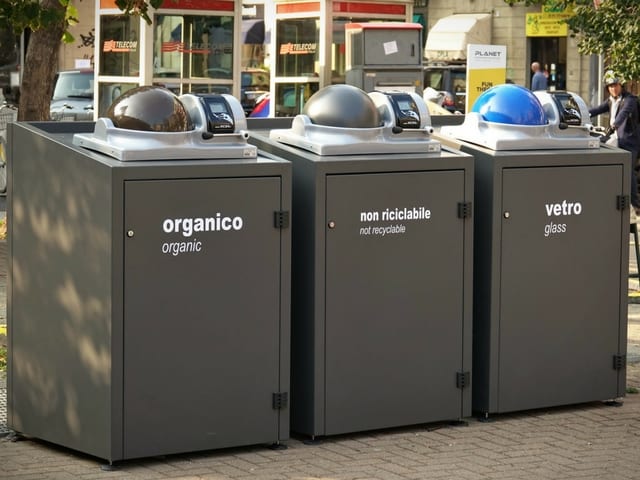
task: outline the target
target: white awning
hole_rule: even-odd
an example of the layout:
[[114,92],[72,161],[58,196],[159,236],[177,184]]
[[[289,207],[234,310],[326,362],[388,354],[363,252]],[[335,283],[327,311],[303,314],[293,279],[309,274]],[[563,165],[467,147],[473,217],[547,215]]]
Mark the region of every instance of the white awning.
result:
[[424,54],[424,58],[429,61],[448,60],[466,60],[468,44],[491,44],[491,14],[483,13],[481,14],[456,14],[439,19],[428,33]]

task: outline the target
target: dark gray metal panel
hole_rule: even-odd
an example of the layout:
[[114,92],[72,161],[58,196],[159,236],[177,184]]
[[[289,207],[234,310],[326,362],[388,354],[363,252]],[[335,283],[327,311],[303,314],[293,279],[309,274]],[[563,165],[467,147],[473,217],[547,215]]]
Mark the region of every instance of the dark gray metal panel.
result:
[[[500,381],[500,364],[509,360],[501,350],[502,328],[506,321],[501,308],[506,300],[501,289],[505,283],[502,279],[503,257],[503,174],[514,169],[522,170],[523,175],[538,168],[548,169],[549,179],[554,176],[557,167],[561,173],[566,168],[593,169],[593,176],[588,174],[589,196],[601,196],[600,180],[596,178],[599,168],[612,166],[619,170],[620,179],[615,195],[602,198],[603,208],[615,208],[617,195],[629,195],[630,153],[617,149],[580,150],[494,151],[463,142],[462,150],[475,156],[474,288],[474,324],[473,409],[485,413],[505,411],[499,403],[500,391],[504,386]],[[617,268],[617,275],[604,290],[617,287],[617,298],[599,296],[598,276],[585,279],[578,274],[560,273],[571,288],[580,288],[587,304],[595,298],[610,303],[607,307],[611,313],[609,334],[615,333],[617,341],[612,347],[616,352],[606,352],[613,367],[613,354],[626,352],[626,285],[627,281],[629,224],[627,220],[628,209],[617,213],[618,217],[611,231],[590,231],[578,240],[574,239],[579,253],[584,248],[592,248],[592,255],[599,256],[602,245],[611,248],[610,240],[598,246],[599,235],[613,236],[618,242],[613,253],[609,252],[603,255],[613,259],[612,268]],[[614,387],[599,400],[624,396],[626,381],[625,370],[613,371],[616,378]],[[537,341],[530,339],[517,354],[521,360],[535,363],[540,360],[527,354],[528,345]],[[567,357],[573,355],[575,341],[583,341],[581,336],[575,336],[565,343]],[[565,182],[568,193],[575,192],[575,179],[562,176],[561,182]],[[540,196],[547,191],[546,181],[535,186]],[[527,254],[524,245],[515,244],[520,256]],[[558,404],[566,403],[547,390],[549,397]],[[522,196],[524,202],[528,196],[523,193],[512,192],[515,198]],[[576,400],[581,402],[593,400],[588,391],[589,396]],[[549,316],[557,308],[557,304],[548,308]],[[554,375],[555,367],[547,372],[550,377]],[[562,303],[562,296],[553,300]],[[528,277],[528,271],[523,271],[521,275]],[[581,327],[583,337],[588,331]],[[576,303],[573,298],[564,303]],[[528,214],[527,222],[531,222],[532,216]],[[583,365],[591,365],[591,358]],[[530,254],[541,255],[540,250]],[[565,264],[563,268],[576,269]],[[576,352],[588,347],[582,345]],[[542,207],[530,205],[532,209]]]
[[8,220],[8,322],[9,342],[8,425],[16,431],[103,458],[112,458],[110,438],[111,428],[111,317],[113,313],[110,301],[111,285],[111,247],[109,230],[111,222],[110,171],[27,124],[10,125]]
[[[293,170],[293,201],[292,320],[292,410],[291,425],[292,431],[313,436],[326,435],[326,418],[325,351],[329,346],[325,337],[327,290],[326,238],[327,234],[327,177],[343,175],[392,177],[397,174],[421,175],[427,172],[456,171],[463,174],[460,187],[463,193],[456,201],[470,201],[473,195],[473,165],[471,156],[443,149],[440,154],[368,155],[320,156],[303,150],[278,143],[268,138],[265,133],[252,132],[249,141],[258,146],[261,152],[268,151],[292,162]],[[463,278],[464,290],[462,300],[464,331],[458,342],[463,343],[462,367],[469,372],[471,368],[471,329],[472,219],[463,220],[464,242]],[[459,412],[453,416],[465,416],[471,413],[471,388],[465,388],[460,395],[458,404]],[[384,198],[387,192],[383,189],[377,192],[376,197]],[[347,208],[356,198],[351,198],[340,208]],[[450,383],[455,386],[455,372]],[[456,214],[457,203],[452,208]],[[453,418],[448,413],[445,419]]]
[[[126,457],[133,457],[265,442],[279,441],[279,412],[272,408],[272,396],[280,387],[281,230],[274,228],[274,212],[281,209],[281,179],[277,177],[130,181],[125,186],[125,231],[134,231],[133,236],[125,239],[124,445]],[[242,218],[242,226],[239,230],[174,233],[163,231],[168,219],[215,217],[219,212],[221,217]],[[184,245],[201,250],[173,255],[172,244]]]
[[320,432],[324,429],[324,379],[325,375],[323,355],[325,348],[324,323],[314,321],[325,317],[325,291],[324,236],[318,234],[318,225],[324,225],[325,202],[319,200],[324,198],[325,180],[324,175],[319,175],[314,164],[296,158],[293,179],[294,217],[292,233],[294,240],[292,250],[292,418],[292,430],[312,434]]
[[[495,158],[482,152],[464,150],[475,155],[474,184],[474,193],[473,278],[473,385],[472,392],[474,409],[485,411],[489,410],[488,404],[491,390],[487,385],[497,385],[497,375],[498,349],[491,346],[498,344],[498,329],[495,324],[499,321],[499,290],[495,285],[493,272],[500,271],[500,242],[493,239],[499,232],[495,227],[494,213],[495,209],[494,205],[501,203],[502,193],[501,188],[496,188],[495,184],[501,184],[501,169],[495,167]],[[501,218],[499,212],[496,218]]]
[[[352,175],[331,175],[327,177],[327,209],[325,225],[336,225],[326,227],[326,414],[326,434],[332,434],[461,417],[461,390],[456,388],[455,374],[463,368],[463,339],[464,220],[457,217],[457,204],[465,198],[463,171],[439,171]],[[387,217],[397,211],[414,217],[430,217],[414,219]]]
[[[86,125],[74,123],[53,128],[48,124],[19,123],[10,125],[8,222],[9,272],[8,284],[9,360],[8,383],[9,423],[16,431],[112,461],[125,459],[123,423],[125,403],[123,381],[131,375],[123,358],[128,341],[123,324],[123,282],[125,231],[123,216],[126,206],[124,184],[132,180],[168,182],[179,179],[224,179],[253,178],[276,183],[272,188],[259,185],[258,192],[273,191],[280,209],[291,211],[291,170],[288,162],[275,158],[184,161],[121,162],[72,144],[73,133],[88,131]],[[277,339],[275,376],[278,382],[265,400],[271,418],[275,415],[274,432],[266,442],[288,439],[288,408],[276,412],[271,409],[273,393],[289,391],[290,228],[275,229],[273,209],[268,215],[269,231],[277,231],[277,251],[269,253],[279,262],[278,276],[269,276],[265,295],[269,295],[275,283],[277,293],[273,299],[279,314],[273,334]],[[137,214],[145,216],[163,202],[182,204],[174,198],[161,198],[143,202]],[[171,416],[182,407],[187,410],[194,402],[187,397],[178,400],[174,394],[172,406],[164,414]],[[256,280],[246,283],[253,291],[247,290],[248,298],[263,298],[256,291]],[[238,194],[244,197],[237,202],[243,206],[253,194],[244,187]],[[236,441],[241,432],[222,446],[262,440]],[[153,322],[147,318],[142,328],[148,327],[153,337]],[[164,388],[171,392],[173,379],[167,376]],[[262,253],[263,242],[260,238],[253,250]],[[174,451],[182,451],[194,443],[185,442]],[[162,354],[175,355],[173,345]],[[163,419],[156,426],[164,436]],[[141,270],[146,275],[152,266]]]
[[498,410],[507,411],[613,398],[617,396],[618,372],[612,368],[612,358],[618,351],[618,338],[620,327],[620,250],[622,223],[627,221],[628,210],[622,211],[616,208],[616,197],[623,191],[623,165],[520,168],[503,170],[501,283]]

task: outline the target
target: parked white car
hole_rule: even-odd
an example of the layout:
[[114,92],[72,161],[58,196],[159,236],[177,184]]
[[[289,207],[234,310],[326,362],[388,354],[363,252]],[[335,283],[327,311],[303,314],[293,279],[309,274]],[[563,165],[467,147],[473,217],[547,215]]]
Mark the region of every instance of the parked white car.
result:
[[93,120],[94,78],[94,74],[93,70],[70,70],[58,72],[56,76],[54,90],[50,107],[50,115],[52,120],[69,121],[89,121]]

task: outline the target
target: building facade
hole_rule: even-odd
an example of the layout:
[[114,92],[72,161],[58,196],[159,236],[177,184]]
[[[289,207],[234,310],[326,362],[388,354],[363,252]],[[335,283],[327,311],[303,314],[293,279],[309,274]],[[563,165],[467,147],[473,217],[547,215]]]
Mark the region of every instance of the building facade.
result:
[[[485,13],[491,16],[490,44],[507,46],[507,80],[528,87],[531,82],[530,63],[536,60],[546,67],[552,86],[577,93],[590,105],[600,101],[603,91],[599,80],[602,76],[602,67],[599,57],[579,55],[577,47],[577,40],[556,21],[565,13],[550,11],[545,7],[510,6],[502,0],[374,0],[354,0],[350,1],[326,0],[281,0],[270,2],[257,1],[245,2],[228,13],[230,17],[242,15],[242,19],[228,21],[233,24],[233,53],[228,67],[235,71],[222,81],[229,82],[229,90],[237,95],[235,84],[240,75],[235,70],[250,66],[265,66],[272,71],[272,95],[282,86],[298,78],[285,71],[287,64],[278,65],[283,41],[291,42],[284,34],[293,31],[289,24],[316,21],[318,30],[315,56],[324,55],[321,61],[313,61],[310,65],[326,66],[306,73],[305,88],[333,83],[344,81],[344,77],[335,66],[335,58],[343,54],[338,39],[344,37],[344,25],[350,21],[357,22],[377,20],[413,21],[424,25],[423,42],[427,37],[429,30],[442,18],[461,13]],[[96,62],[96,55],[104,55],[98,37],[100,16],[96,14],[102,3],[98,0],[77,2],[81,22],[69,29],[75,38],[73,43],[61,45],[60,70],[99,65],[100,59]],[[259,25],[262,21],[262,44],[246,44],[246,32],[239,32],[245,25]],[[396,3],[405,9],[406,15],[381,15],[377,3],[387,5]],[[203,12],[178,12],[172,4],[170,14],[181,16]],[[185,56],[185,52],[163,52],[161,59],[170,55]],[[317,30],[304,27],[300,38]],[[140,76],[140,83],[147,82],[148,77],[157,80],[155,75]],[[177,86],[178,91],[185,90],[193,80],[185,80],[184,88]],[[344,5],[359,4],[357,9],[345,9]],[[152,18],[162,18],[163,11],[159,10]],[[301,63],[303,55],[296,55],[296,64]],[[147,42],[158,43],[153,37],[147,36]],[[200,8],[206,8],[207,2],[199,1]],[[253,12],[253,16],[245,18],[244,12]],[[371,7],[377,15],[365,13]],[[140,33],[147,28],[141,22]],[[160,32],[157,26],[149,31]],[[176,85],[183,81],[171,79]],[[142,68],[146,59],[140,58]],[[155,64],[148,69],[155,69]]]
[[438,20],[451,15],[462,13],[487,13],[491,15],[491,44],[507,46],[507,80],[530,88],[532,72],[529,67],[533,61],[539,62],[547,71],[556,88],[575,92],[589,104],[595,104],[600,100],[602,92],[600,81],[602,67],[598,56],[585,56],[578,53],[577,40],[566,28],[560,28],[558,20],[565,13],[551,11],[546,7],[527,7],[520,5],[510,6],[502,0],[429,0],[426,6],[415,9],[424,13],[427,20],[427,29],[432,28]]

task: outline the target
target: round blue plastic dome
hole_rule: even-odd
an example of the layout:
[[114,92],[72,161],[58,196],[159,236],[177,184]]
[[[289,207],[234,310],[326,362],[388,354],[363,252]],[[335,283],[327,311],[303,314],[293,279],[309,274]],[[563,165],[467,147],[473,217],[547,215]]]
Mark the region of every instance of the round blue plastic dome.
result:
[[546,115],[540,102],[534,94],[526,88],[512,84],[505,84],[493,87],[487,90],[480,95],[475,102],[472,108],[472,112],[477,112],[485,121],[489,122],[518,125],[545,125],[548,123]]

